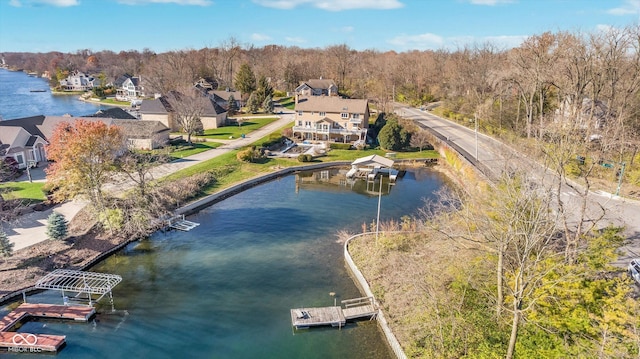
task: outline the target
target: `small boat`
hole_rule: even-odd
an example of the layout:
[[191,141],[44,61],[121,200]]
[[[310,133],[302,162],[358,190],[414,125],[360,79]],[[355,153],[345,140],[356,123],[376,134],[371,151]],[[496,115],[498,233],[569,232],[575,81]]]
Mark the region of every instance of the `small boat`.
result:
[[45,92],[48,90],[44,89],[31,89],[30,92]]

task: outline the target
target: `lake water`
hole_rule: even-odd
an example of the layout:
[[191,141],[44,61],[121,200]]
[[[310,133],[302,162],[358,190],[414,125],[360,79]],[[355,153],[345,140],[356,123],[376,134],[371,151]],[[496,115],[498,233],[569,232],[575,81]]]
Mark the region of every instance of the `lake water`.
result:
[[[56,357],[67,358],[392,358],[392,354],[375,322],[350,323],[343,329],[324,328],[296,331],[292,329],[289,312],[290,308],[333,305],[332,291],[338,301],[361,296],[345,268],[341,243],[337,243],[336,231],[346,229],[354,233],[360,232],[363,225],[375,222],[378,198],[375,189],[362,182],[351,185],[328,184],[327,179],[336,175],[335,171],[325,171],[299,177],[292,175],[260,185],[212,206],[189,218],[201,225],[189,232],[158,233],[143,241],[134,243],[90,270],[118,274],[124,279],[113,291],[116,311],[112,313],[107,301],[99,305],[99,313],[92,323],[37,321],[26,323],[19,331],[66,335],[67,345]],[[52,96],[50,92],[33,93],[29,90],[47,88],[46,80],[0,69],[0,114],[6,119],[38,115],[87,114],[97,111],[99,106],[78,101],[75,96]],[[422,168],[411,170],[392,187],[383,186],[381,219],[385,220],[413,214],[445,184],[445,179],[437,172]],[[62,303],[59,293],[45,292],[29,297],[32,302]],[[2,353],[3,357],[36,357]],[[0,308],[0,315],[8,314],[8,307]],[[314,181],[316,176],[326,182]]]
[[[49,89],[48,80],[41,78],[28,76],[25,72],[21,72],[9,71],[4,69],[0,69],[0,116],[5,120],[41,115],[50,116],[60,116],[66,114],[70,114],[74,116],[82,116],[92,114],[101,109],[106,109],[110,107],[80,101],[77,94],[71,95],[53,95]],[[45,92],[30,92],[34,90],[45,90]]]
[[[361,183],[354,187],[315,181],[313,176],[299,177],[292,175],[258,186],[218,203],[188,219],[202,224],[189,232],[158,233],[146,240],[130,245],[91,270],[119,274],[124,279],[113,291],[116,311],[112,314],[107,301],[99,307],[101,312],[92,323],[28,322],[19,331],[66,335],[67,345],[56,358],[389,358],[393,357],[376,322],[363,321],[348,324],[341,330],[329,327],[294,331],[291,326],[289,309],[307,306],[328,306],[334,304],[329,292],[336,292],[337,301],[362,296],[345,268],[341,243],[337,242],[336,231],[343,229],[358,233],[363,223],[371,224],[376,219],[378,196]],[[381,220],[411,215],[446,182],[436,171],[420,168],[411,170],[381,197]],[[45,292],[32,297],[30,301],[61,303],[60,293]],[[327,171],[313,175],[322,178],[345,175]]]

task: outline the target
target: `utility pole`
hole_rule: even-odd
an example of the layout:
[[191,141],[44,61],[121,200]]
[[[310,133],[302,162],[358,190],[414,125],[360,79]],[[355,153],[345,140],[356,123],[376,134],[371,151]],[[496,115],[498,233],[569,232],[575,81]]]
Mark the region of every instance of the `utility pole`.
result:
[[475,158],[477,162],[478,160],[478,121],[477,114],[474,114],[475,130]]

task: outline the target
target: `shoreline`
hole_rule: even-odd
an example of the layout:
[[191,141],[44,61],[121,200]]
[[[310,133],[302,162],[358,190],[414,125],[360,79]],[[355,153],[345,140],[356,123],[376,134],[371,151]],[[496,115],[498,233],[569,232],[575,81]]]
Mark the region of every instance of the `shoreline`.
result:
[[[190,215],[244,191],[259,185],[296,172],[314,170],[326,168],[345,166],[351,163],[347,161],[339,161],[335,162],[319,163],[314,164],[288,167],[276,170],[273,172],[260,175],[237,183],[223,190],[196,200],[174,210],[174,213],[181,215]],[[88,262],[76,268],[71,265],[65,267],[70,269],[87,270],[96,265],[121,249],[130,244],[138,241],[144,237],[127,238],[117,238],[117,243],[101,251],[94,256],[87,258]],[[17,300],[30,293],[39,291],[34,288],[35,282],[40,278],[33,278],[32,282],[25,286],[10,292],[0,297],[0,305],[7,305]],[[411,159],[413,160],[397,161],[402,164],[415,165],[421,163],[428,159]],[[84,234],[79,236],[90,236],[89,240],[95,240],[98,235],[90,230]],[[20,250],[27,251],[39,245],[35,245]],[[147,236],[157,232],[157,230],[147,232]],[[438,166],[432,166],[437,171]],[[47,241],[41,243],[46,245]]]

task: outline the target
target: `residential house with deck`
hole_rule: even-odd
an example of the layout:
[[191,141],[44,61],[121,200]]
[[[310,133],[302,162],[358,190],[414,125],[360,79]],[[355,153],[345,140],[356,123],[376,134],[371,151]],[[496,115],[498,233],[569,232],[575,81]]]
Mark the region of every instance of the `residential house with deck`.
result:
[[338,88],[334,81],[329,79],[321,79],[309,79],[311,80],[301,82],[299,86],[295,89],[295,93],[300,96],[338,96]]
[[114,86],[116,89],[116,100],[121,101],[132,101],[140,99],[145,96],[144,89],[141,82],[141,78],[136,76],[132,76],[127,74],[121,76],[114,82]]
[[365,142],[367,133],[370,113],[367,99],[345,99],[335,96],[296,96],[295,111],[295,119],[293,129],[293,136],[306,140],[316,140],[352,143]]
[[74,71],[68,76],[64,79],[60,80],[60,86],[63,90],[68,91],[85,91],[90,90],[97,86],[99,80],[92,76],[84,74],[83,72],[78,71]]

